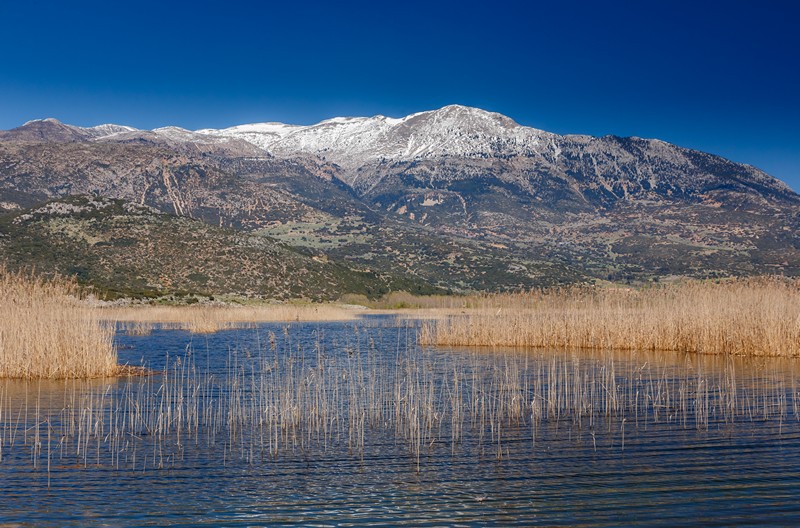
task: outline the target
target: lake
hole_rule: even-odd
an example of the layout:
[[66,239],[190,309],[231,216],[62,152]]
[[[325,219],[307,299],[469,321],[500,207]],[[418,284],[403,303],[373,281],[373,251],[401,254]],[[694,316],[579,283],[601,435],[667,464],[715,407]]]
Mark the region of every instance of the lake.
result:
[[202,335],[157,328],[148,335],[117,334],[120,361],[160,371],[153,376],[108,380],[53,382],[0,381],[0,524],[141,526],[377,525],[727,525],[800,524],[800,421],[800,399],[795,362],[786,360],[702,357],[659,353],[442,349],[417,346],[415,321],[375,316],[352,322],[272,324]]

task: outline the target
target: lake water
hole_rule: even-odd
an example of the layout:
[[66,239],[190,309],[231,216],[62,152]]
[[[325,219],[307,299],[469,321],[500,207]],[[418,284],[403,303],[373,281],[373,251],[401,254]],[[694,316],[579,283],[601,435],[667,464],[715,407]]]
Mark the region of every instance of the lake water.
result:
[[386,316],[345,323],[271,324],[201,336],[175,330],[156,330],[145,336],[118,335],[121,361],[168,372],[144,378],[51,383],[5,381],[0,388],[0,525],[199,526],[326,525],[727,525],[800,524],[800,424],[800,404],[794,362],[632,353],[423,349],[416,345],[414,324]]

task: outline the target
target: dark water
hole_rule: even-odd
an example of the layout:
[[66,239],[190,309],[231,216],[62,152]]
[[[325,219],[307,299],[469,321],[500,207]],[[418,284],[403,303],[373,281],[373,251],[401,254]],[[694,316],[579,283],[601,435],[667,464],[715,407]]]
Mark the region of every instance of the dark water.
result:
[[[252,452],[266,444],[252,428],[231,437],[228,418],[198,426],[199,433],[176,442],[174,430],[153,441],[137,429],[104,427],[88,439],[88,454],[74,454],[78,439],[65,436],[63,408],[85,406],[74,392],[95,393],[94,414],[75,412],[92,423],[122,421],[130,412],[110,412],[126,395],[163,393],[164,377],[72,384],[7,383],[1,390],[0,524],[21,525],[189,526],[206,525],[526,525],[800,525],[800,442],[793,363],[780,361],[648,356],[635,354],[599,355],[556,352],[421,350],[415,345],[414,329],[388,318],[352,323],[273,325],[201,336],[179,331],[155,331],[149,336],[118,336],[121,360],[162,369],[180,359],[203,379],[213,378],[214,396],[226,412],[243,402],[259,411],[255,381],[274,355],[293,356],[295,363],[280,363],[274,370],[297,368],[295,391],[310,385],[316,368],[341,369],[325,379],[328,384],[362,370],[365,384],[343,383],[341,390],[365,390],[368,375],[378,373],[385,384],[372,389],[382,410],[363,430],[364,444],[348,441],[353,421],[320,441],[307,423],[298,426],[301,438],[282,441],[277,453]],[[417,450],[396,421],[405,423],[393,398],[413,380],[435,385],[420,407],[433,406],[431,425]],[[495,408],[496,424],[475,419],[475,400],[503,406],[522,393],[527,399],[524,416],[514,421]],[[453,420],[454,405],[443,403],[450,374],[471,378],[458,405],[466,411],[463,419]],[[330,396],[338,408],[329,412],[329,420],[345,422],[361,396]],[[582,398],[594,407],[579,412],[576,385],[590,394],[606,393],[613,382],[617,409],[607,413],[608,399]],[[404,362],[408,356],[421,358],[411,371]],[[138,402],[161,406],[163,399],[142,400]],[[139,449],[134,462],[130,448],[136,440]],[[239,394],[232,387],[238,383],[248,388]],[[555,389],[558,380],[577,380]]]

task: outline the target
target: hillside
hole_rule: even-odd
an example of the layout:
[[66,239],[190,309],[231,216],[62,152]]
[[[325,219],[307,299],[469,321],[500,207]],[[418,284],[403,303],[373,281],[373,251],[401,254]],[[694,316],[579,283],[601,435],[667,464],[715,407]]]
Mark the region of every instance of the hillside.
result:
[[10,268],[34,267],[39,273],[76,275],[81,282],[94,285],[102,296],[112,298],[120,296],[208,295],[233,294],[276,299],[305,298],[316,300],[334,300],[348,292],[377,296],[393,287],[414,290],[416,285],[410,282],[393,284],[391,278],[381,277],[374,273],[360,273],[326,260],[299,253],[267,237],[215,227],[199,221],[160,212],[148,207],[122,201],[88,196],[73,196],[0,219],[0,256]]
[[0,208],[10,213],[75,194],[88,194],[127,201],[227,229],[247,237],[270,237],[322,259],[328,258],[362,271],[452,290],[505,290],[586,280],[645,281],[681,276],[708,277],[770,273],[800,275],[800,197],[778,180],[753,167],[653,139],[560,135],[521,126],[507,116],[456,105],[403,117],[336,118],[308,126],[262,123],[215,130],[188,131],[171,126],[146,132],[114,124],[82,129],[53,120],[34,121],[0,134]]

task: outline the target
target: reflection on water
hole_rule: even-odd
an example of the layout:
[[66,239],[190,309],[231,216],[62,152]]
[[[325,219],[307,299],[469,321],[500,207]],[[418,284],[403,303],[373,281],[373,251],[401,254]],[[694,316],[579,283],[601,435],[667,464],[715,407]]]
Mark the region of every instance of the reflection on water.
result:
[[0,477],[3,489],[0,523],[155,525],[395,524],[610,525],[698,523],[759,524],[769,521],[794,525],[800,520],[793,501],[800,491],[799,398],[794,361],[674,355],[659,353],[450,349],[419,349],[407,322],[384,318],[344,324],[325,323],[277,325],[198,336],[179,331],[156,330],[148,336],[118,336],[122,361],[146,364],[162,374],[144,378],[59,382],[3,382],[0,386]]

